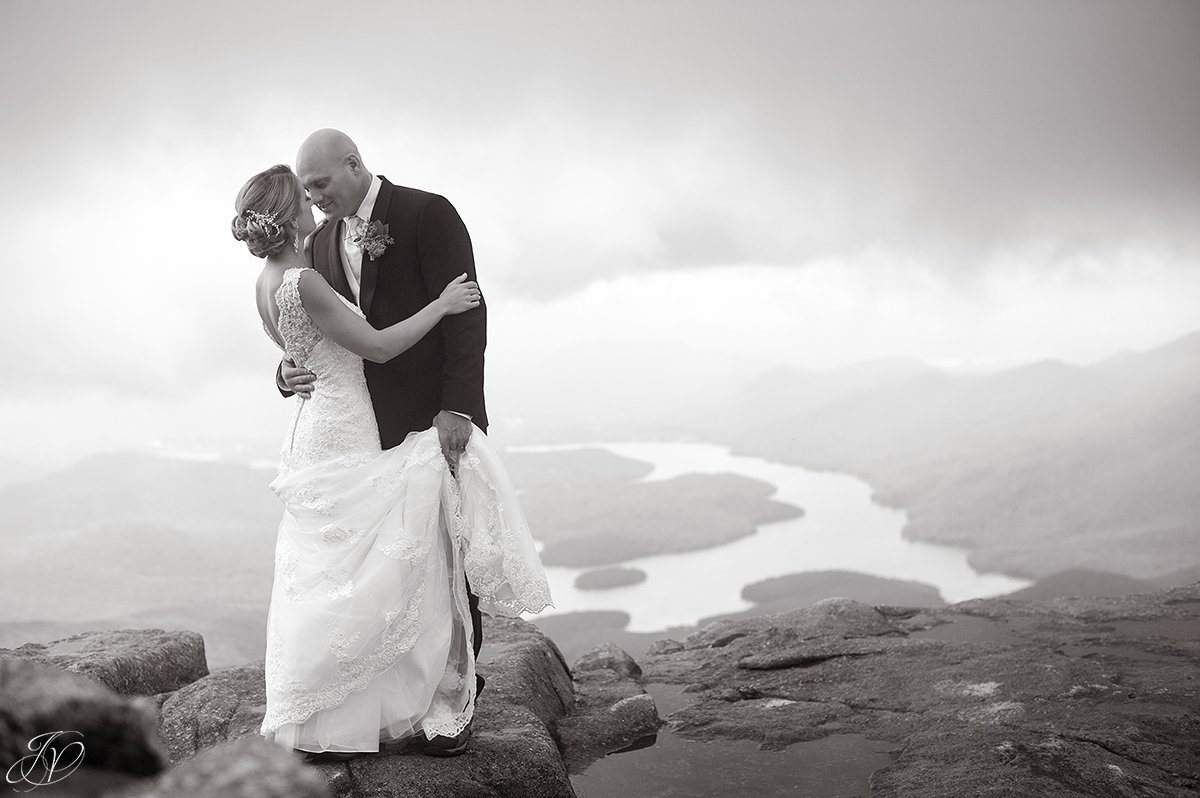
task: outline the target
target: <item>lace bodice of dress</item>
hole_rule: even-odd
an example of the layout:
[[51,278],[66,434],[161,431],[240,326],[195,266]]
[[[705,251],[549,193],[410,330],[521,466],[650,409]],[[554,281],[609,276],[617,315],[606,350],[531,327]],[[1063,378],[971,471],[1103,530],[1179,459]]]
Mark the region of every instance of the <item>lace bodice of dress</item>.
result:
[[[325,336],[304,309],[299,290],[299,280],[302,273],[313,269],[290,268],[286,271],[275,295],[278,311],[278,330],[287,356],[316,374],[315,388],[311,398],[298,400],[296,414],[281,451],[281,470],[285,471],[331,460],[340,460],[349,464],[363,463],[380,452],[379,433],[364,375],[362,359]],[[340,299],[356,314],[364,316],[359,308],[339,295]]]

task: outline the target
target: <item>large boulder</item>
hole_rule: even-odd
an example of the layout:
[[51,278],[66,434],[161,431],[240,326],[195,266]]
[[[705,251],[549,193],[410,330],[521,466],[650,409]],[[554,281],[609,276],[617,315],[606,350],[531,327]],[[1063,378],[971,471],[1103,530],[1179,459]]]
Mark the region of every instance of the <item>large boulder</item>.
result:
[[195,632],[154,629],[123,629],[84,632],[47,643],[27,643],[15,649],[0,649],[0,657],[20,658],[87,676],[124,695],[152,695],[170,692],[200,679],[208,673],[203,638]]
[[484,616],[484,647],[480,654],[479,669],[488,681],[476,707],[471,742],[468,752],[453,758],[432,758],[410,749],[391,754],[361,756],[347,762],[318,765],[328,776],[338,798],[397,795],[407,798],[431,798],[451,795],[466,798],[574,798],[574,793],[552,732],[555,723],[574,708],[574,690],[570,674],[556,646],[528,622]]
[[[101,784],[110,789],[137,783],[164,770],[169,762],[157,734],[157,713],[151,700],[120,695],[93,679],[24,658],[0,658],[0,769],[15,780],[20,772],[28,775],[28,781],[0,781],[0,792],[7,787],[23,792],[36,789],[38,795],[94,795]],[[47,769],[45,764],[57,757],[57,761]]]
[[328,798],[332,794],[327,779],[318,771],[303,764],[301,756],[261,737],[248,736],[208,747],[195,756],[175,766],[153,781],[117,792],[106,793],[104,798]]
[[544,724],[549,725],[572,710],[574,703],[574,690],[569,669],[555,643],[531,624],[522,620],[484,616],[484,646],[480,653],[479,670],[487,679],[487,685],[480,697],[480,706],[521,706],[527,708]]
[[651,741],[662,723],[654,700],[643,687],[641,669],[628,653],[612,643],[586,652],[572,667],[576,693],[576,709],[556,724],[555,732],[569,772],[580,773],[590,764],[605,755]]
[[831,735],[855,733],[901,746],[896,762],[872,776],[873,794],[883,796],[1193,796],[1200,787],[1200,678],[1200,584],[1166,592],[1104,599],[1064,599],[1048,602],[982,600],[936,609],[873,607],[844,599],[829,599],[799,610],[747,620],[719,622],[681,640],[657,643],[641,662],[648,680],[683,685],[694,701],[666,718],[674,733],[690,739],[748,739],[770,750]]
[[[574,689],[569,671],[554,643],[525,621],[485,617],[485,644],[478,668],[488,681],[476,707],[471,744],[466,754],[448,759],[426,757],[414,746],[385,746],[380,753],[363,755],[348,761],[305,765],[323,775],[333,795],[348,796],[394,794],[396,784],[404,784],[404,796],[447,795],[526,796],[552,798],[574,795],[552,731],[557,721],[574,709]],[[262,661],[243,666],[219,669],[170,695],[162,704],[161,732],[173,762],[186,763],[200,752],[230,739],[257,738],[265,710],[265,686]]]
[[198,680],[169,694],[161,705],[159,730],[173,763],[179,763],[218,743],[247,736],[258,736],[266,709],[264,661],[247,665],[218,669]]

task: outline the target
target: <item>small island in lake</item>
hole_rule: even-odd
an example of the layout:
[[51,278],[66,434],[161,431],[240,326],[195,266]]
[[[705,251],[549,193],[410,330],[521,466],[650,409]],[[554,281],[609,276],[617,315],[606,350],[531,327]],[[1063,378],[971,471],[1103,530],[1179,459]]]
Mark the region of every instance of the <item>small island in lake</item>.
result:
[[640,569],[629,567],[607,567],[587,571],[578,575],[575,580],[575,588],[582,590],[603,590],[639,584],[647,579],[647,574]]

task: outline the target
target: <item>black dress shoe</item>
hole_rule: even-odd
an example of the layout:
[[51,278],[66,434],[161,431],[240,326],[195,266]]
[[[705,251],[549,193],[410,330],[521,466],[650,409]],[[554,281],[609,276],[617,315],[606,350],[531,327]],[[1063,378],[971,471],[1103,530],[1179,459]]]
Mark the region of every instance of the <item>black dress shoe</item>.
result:
[[333,751],[313,752],[305,751],[304,761],[316,763],[347,761],[367,752],[337,752]]
[[425,754],[433,756],[447,757],[460,755],[467,750],[471,734],[471,722],[457,735],[453,737],[438,735],[428,740],[424,749]]

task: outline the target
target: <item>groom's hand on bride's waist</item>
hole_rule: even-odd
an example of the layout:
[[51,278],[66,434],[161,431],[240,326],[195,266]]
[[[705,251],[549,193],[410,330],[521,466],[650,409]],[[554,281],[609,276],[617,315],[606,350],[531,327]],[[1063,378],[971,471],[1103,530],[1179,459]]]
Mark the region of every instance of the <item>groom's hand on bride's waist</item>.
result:
[[306,399],[311,397],[314,386],[316,375],[308,369],[297,366],[290,358],[281,361],[277,374],[277,385],[282,393],[286,396],[293,394],[297,394]]

